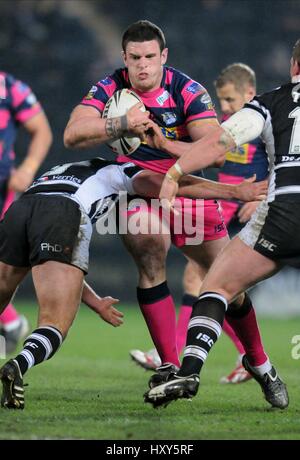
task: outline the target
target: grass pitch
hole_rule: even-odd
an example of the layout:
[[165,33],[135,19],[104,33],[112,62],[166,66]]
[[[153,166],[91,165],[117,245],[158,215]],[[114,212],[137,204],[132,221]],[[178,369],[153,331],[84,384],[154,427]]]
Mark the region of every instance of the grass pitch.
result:
[[[25,411],[0,410],[0,439],[65,439],[152,440],[257,439],[300,439],[300,360],[292,359],[292,337],[300,334],[300,318],[292,320],[260,320],[265,346],[282,377],[288,385],[290,397],[290,407],[284,411],[269,409],[269,404],[264,401],[259,385],[253,381],[238,385],[222,385],[218,383],[221,376],[226,375],[232,370],[236,357],[236,352],[226,336],[222,336],[209,357],[201,378],[201,384],[197,397],[190,401],[182,400],[171,404],[165,409],[155,409],[143,403],[143,394],[147,388],[147,382],[151,373],[144,371],[130,361],[128,351],[133,348],[149,349],[151,344],[143,319],[137,307],[122,308],[125,314],[125,324],[116,330],[105,323],[86,307],[82,307],[64,345],[53,359],[30,370],[25,377],[25,382],[30,384],[25,389]],[[20,310],[28,316],[34,326],[36,319],[37,308],[21,306]]]

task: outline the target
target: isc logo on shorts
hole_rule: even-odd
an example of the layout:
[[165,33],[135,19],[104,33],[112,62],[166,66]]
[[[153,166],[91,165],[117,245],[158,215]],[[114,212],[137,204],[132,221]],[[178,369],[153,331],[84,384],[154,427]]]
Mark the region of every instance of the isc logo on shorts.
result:
[[277,246],[277,245],[270,242],[264,238],[261,238],[258,242],[258,244],[262,246],[264,248],[270,250],[268,251],[274,252],[274,250]]
[[51,245],[50,243],[41,243],[41,249],[42,251],[55,252],[62,252],[63,250],[62,246],[58,244]]

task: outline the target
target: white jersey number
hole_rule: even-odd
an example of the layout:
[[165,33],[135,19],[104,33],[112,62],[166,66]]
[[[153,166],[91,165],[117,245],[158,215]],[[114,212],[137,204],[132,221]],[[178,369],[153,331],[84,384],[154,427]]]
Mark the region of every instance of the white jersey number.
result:
[[289,150],[289,155],[299,155],[300,153],[300,107],[298,107],[289,113],[289,118],[294,118],[295,120],[293,124],[293,126],[290,143]]

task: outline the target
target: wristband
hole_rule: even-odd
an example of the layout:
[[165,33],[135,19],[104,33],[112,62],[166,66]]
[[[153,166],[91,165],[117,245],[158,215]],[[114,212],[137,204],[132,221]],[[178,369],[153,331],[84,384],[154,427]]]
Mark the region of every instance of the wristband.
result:
[[169,180],[173,180],[174,182],[178,182],[178,181],[184,174],[179,164],[177,162],[167,171],[166,176]]
[[174,166],[173,164],[174,167],[180,175],[180,177],[184,175],[183,171],[181,167],[178,163],[179,162],[175,162]]
[[124,116],[108,118],[106,119],[105,128],[106,133],[109,139],[110,138],[117,139],[127,134],[128,127],[127,116],[123,115]]

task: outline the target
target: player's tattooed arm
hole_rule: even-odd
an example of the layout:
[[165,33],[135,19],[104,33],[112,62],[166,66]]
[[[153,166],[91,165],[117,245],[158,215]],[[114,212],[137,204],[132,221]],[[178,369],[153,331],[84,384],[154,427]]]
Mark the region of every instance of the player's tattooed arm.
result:
[[150,113],[147,111],[143,112],[140,110],[143,105],[142,103],[139,103],[132,107],[131,107],[125,115],[119,117],[107,118],[105,125],[105,131],[108,138],[113,139],[119,138],[123,136],[138,136],[144,140],[146,130],[148,129],[149,117]]
[[107,136],[111,139],[115,139],[119,138],[123,136],[127,133],[128,129],[128,126],[127,119],[126,115],[124,115],[120,117],[110,118],[107,119],[105,125],[105,131]]

